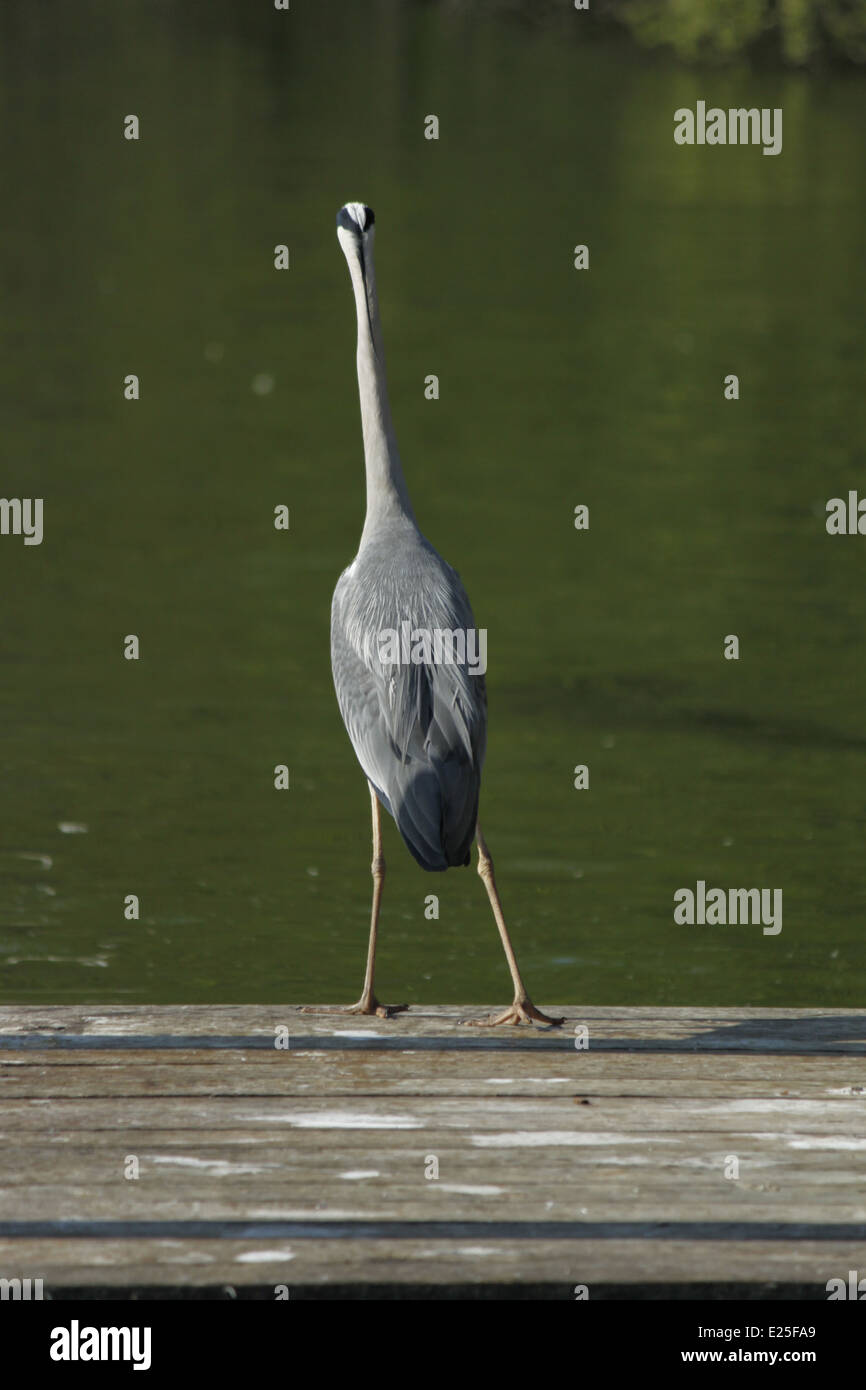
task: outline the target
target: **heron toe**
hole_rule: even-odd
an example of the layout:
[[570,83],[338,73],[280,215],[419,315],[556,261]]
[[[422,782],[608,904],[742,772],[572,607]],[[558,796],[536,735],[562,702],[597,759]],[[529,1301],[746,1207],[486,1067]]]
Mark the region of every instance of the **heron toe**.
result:
[[348,1013],[353,1014],[377,1016],[384,1019],[390,1018],[397,1014],[408,1010],[409,1006],[407,1003],[391,1006],[381,1004],[374,995],[367,999],[363,998],[345,1010]]
[[408,1010],[410,1006],[406,1003],[394,1006],[382,1005],[374,995],[367,998],[363,997],[356,1004],[349,1006],[302,1006],[301,1012],[316,1014],[341,1014],[375,1016],[385,1019],[390,1018],[399,1013]]
[[535,1022],[542,1023],[552,1027],[561,1026],[564,1022],[564,1017],[553,1018],[546,1015],[535,1007],[527,996],[522,999],[515,999],[511,1007],[499,1015],[483,1019],[464,1020],[468,1026],[489,1027],[504,1025],[520,1025],[524,1023],[531,1024]]

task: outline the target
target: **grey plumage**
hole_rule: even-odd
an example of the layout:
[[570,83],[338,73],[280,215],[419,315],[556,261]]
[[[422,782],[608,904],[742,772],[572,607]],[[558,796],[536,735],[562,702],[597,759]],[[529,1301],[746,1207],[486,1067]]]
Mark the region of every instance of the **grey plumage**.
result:
[[481,774],[486,742],[486,694],[483,674],[470,674],[467,661],[410,663],[381,660],[380,635],[404,629],[466,633],[475,629],[473,613],[459,576],[440,556],[419,530],[408,498],[388,406],[372,251],[373,220],[364,206],[350,203],[338,216],[338,233],[352,276],[358,314],[358,371],[367,476],[367,516],[358,554],[338,580],[333,599],[331,621],[332,670],[339,707],[357,758],[384,807],[394,818],[407,847],[421,866],[433,872],[468,863],[476,826]]
[[380,661],[377,638],[383,630],[401,632],[404,621],[414,630],[473,630],[475,620],[458,574],[446,564],[413,523],[397,521],[372,533],[336,586],[332,607],[331,632],[332,667],[339,707],[357,757],[386,810],[393,815],[407,847],[422,867],[435,872],[468,862],[477,816],[481,774],[486,742],[486,695],[483,674],[470,675],[465,664],[408,664]]

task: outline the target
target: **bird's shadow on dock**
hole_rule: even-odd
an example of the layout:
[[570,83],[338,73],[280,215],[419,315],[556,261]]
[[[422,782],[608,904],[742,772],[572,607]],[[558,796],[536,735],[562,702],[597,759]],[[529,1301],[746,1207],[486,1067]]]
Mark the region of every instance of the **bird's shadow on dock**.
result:
[[750,1053],[763,1054],[803,1054],[844,1053],[858,1055],[866,1054],[866,1015],[829,1015],[825,1017],[793,1018],[757,1018],[719,1026],[682,1040],[623,1040],[623,1050]]

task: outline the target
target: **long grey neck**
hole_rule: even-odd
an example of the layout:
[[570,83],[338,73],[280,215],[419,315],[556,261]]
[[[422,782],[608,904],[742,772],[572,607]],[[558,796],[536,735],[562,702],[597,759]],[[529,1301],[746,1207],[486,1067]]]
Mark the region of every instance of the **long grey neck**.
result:
[[355,296],[358,324],[357,366],[366,472],[367,509],[360,549],[368,544],[374,532],[384,524],[404,519],[414,524],[415,520],[408,494],[395,437],[388,396],[371,239],[365,252],[360,246],[346,251]]

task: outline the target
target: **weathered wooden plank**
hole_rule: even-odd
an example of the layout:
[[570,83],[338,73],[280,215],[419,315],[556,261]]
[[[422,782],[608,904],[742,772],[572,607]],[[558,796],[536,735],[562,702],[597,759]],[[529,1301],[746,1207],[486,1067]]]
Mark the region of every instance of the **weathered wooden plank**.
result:
[[850,1097],[866,1108],[866,1062],[850,1059],[805,1057],[792,1060],[746,1054],[724,1059],[712,1055],[656,1057],[641,1054],[571,1053],[542,1075],[531,1053],[515,1053],[504,1067],[483,1054],[364,1054],[360,1064],[356,1054],[324,1053],[187,1052],[11,1053],[0,1048],[0,1100],[56,1097],[175,1095],[265,1095],[298,1096],[322,1086],[331,1094],[356,1094],[359,1077],[371,1088],[385,1087],[391,1095],[540,1096],[576,1091],[587,1097],[622,1095],[625,1088],[633,1096],[693,1096],[736,1097],[759,1090],[761,1095],[809,1099]]
[[[731,1135],[771,1131],[799,1138],[822,1134],[831,1148],[833,1138],[853,1152],[866,1151],[862,1107],[858,1102],[764,1097],[698,1101],[690,1098],[656,1099],[649,1106],[643,1098],[606,1097],[589,1106],[575,1104],[574,1098],[546,1097],[508,1099],[471,1097],[471,1105],[459,1097],[429,1096],[412,1098],[383,1096],[323,1097],[314,1093],[298,1099],[272,1097],[154,1097],[119,1101],[115,1098],[47,1099],[7,1102],[2,1109],[0,1136],[60,1129],[64,1132],[122,1130],[127,1136],[144,1127],[170,1129],[283,1128],[288,1137],[298,1130],[319,1130],[323,1135],[373,1129],[385,1136],[401,1130],[466,1132],[469,1142],[513,1149],[549,1149],[557,1146],[616,1142],[618,1135],[644,1136],[665,1132],[693,1135],[697,1126],[704,1134]],[[612,1135],[601,1139],[580,1136]]]
[[797,1245],[739,1243],[647,1241],[638,1240],[513,1242],[486,1238],[474,1240],[377,1242],[373,1241],[265,1241],[125,1240],[83,1241],[44,1240],[0,1241],[0,1270],[26,1272],[66,1285],[284,1284],[290,1287],[338,1282],[349,1284],[561,1284],[570,1294],[576,1284],[594,1284],[693,1283],[697,1286],[721,1279],[748,1284],[795,1283],[813,1284],[816,1298],[826,1298],[826,1281],[863,1265],[863,1246],[846,1242],[807,1242]]
[[[613,1135],[602,1142],[594,1135],[586,1144],[553,1146],[517,1155],[511,1149],[467,1146],[455,1132],[406,1132],[390,1135],[386,1144],[374,1131],[357,1131],[335,1143],[333,1135],[325,1146],[315,1131],[300,1132],[290,1143],[265,1131],[253,1140],[243,1130],[220,1134],[146,1130],[138,1133],[135,1151],[143,1177],[156,1178],[163,1169],[198,1168],[203,1181],[212,1167],[215,1176],[256,1169],[276,1181],[291,1180],[299,1173],[307,1177],[315,1160],[318,1183],[354,1170],[346,1164],[373,1164],[392,1177],[404,1172],[416,1176],[419,1158],[432,1150],[434,1138],[440,1165],[450,1164],[449,1172],[486,1172],[530,1183],[588,1168],[589,1174],[634,1168],[653,1174],[673,1168],[698,1180],[704,1170],[714,1173],[730,1149],[726,1137],[654,1135],[649,1143],[641,1134]],[[80,1135],[77,1142],[62,1134],[29,1136],[25,1143],[5,1143],[0,1149],[4,1187],[21,1187],[55,1178],[62,1163],[62,1180],[84,1182],[89,1177],[115,1179],[127,1150],[122,1134]],[[836,1181],[834,1174],[846,1175],[857,1200],[866,1204],[866,1188],[857,1181],[864,1171],[848,1149],[815,1146],[810,1135],[806,1143],[770,1133],[740,1136],[736,1149],[742,1167],[754,1175],[766,1168],[768,1177],[813,1176],[815,1182]],[[642,1171],[633,1178],[646,1180]]]
[[9,1006],[0,1009],[0,1034],[8,1037],[44,1033],[60,1041],[64,1035],[180,1038],[197,1037],[237,1039],[250,1035],[265,1047],[277,1028],[287,1027],[294,1040],[319,1037],[323,1043],[333,1043],[337,1033],[348,1042],[353,1038],[393,1044],[404,1038],[409,1046],[442,1037],[468,1048],[514,1051],[517,1046],[540,1050],[572,1050],[574,1027],[586,1025],[590,1031],[590,1046],[614,1044],[627,1048],[655,1041],[710,1050],[780,1050],[800,1053],[836,1049],[861,1055],[866,1048],[866,1010],[736,1009],[698,1008],[676,1009],[543,1006],[566,1015],[566,1027],[557,1030],[509,1028],[489,1034],[460,1026],[469,1019],[483,1017],[495,1006],[416,1006],[388,1021],[329,1013],[305,1013],[297,1006],[274,1006],[157,1007],[111,1006],[106,1008]]
[[[688,1192],[671,1210],[671,1171],[663,1171],[656,1182],[634,1184],[632,1174],[608,1170],[576,1191],[568,1191],[566,1174],[558,1198],[550,1198],[550,1182],[530,1185],[490,1173],[462,1175],[447,1170],[443,1179],[425,1185],[377,1180],[338,1187],[324,1183],[311,1199],[308,1179],[268,1186],[267,1182],[249,1182],[242,1176],[221,1183],[181,1181],[121,1185],[114,1175],[99,1192],[91,1184],[38,1184],[2,1194],[0,1221],[42,1221],[48,1212],[55,1221],[134,1221],[147,1219],[178,1222],[189,1218],[217,1222],[249,1218],[278,1221],[374,1220],[383,1222],[429,1220],[498,1222],[508,1212],[519,1208],[521,1219],[541,1223],[553,1221],[616,1222],[624,1211],[638,1207],[645,1222],[789,1223],[791,1218],[791,1182],[769,1189],[767,1184],[741,1177],[737,1183],[724,1183],[720,1172],[715,1182],[696,1183],[688,1174]],[[807,1181],[797,1185],[797,1215],[820,1216],[809,1223],[816,1238],[834,1226],[857,1227],[850,1233],[866,1241],[866,1215],[863,1206],[837,1187]]]
[[[154,1031],[199,1033],[227,1031],[243,1034],[257,1024],[269,1029],[275,1018],[293,1016],[321,1024],[326,1030],[347,1025],[354,1029],[397,1027],[414,1030],[419,1020],[460,1020],[468,1014],[479,1017],[506,1003],[504,999],[497,1004],[435,1005],[420,1004],[389,1020],[355,1015],[308,1012],[306,1006],[296,1004],[264,1005],[1,1005],[0,1026],[31,1031],[86,1026],[104,1032],[126,1031],[143,1033]],[[774,1025],[855,1018],[866,1021],[866,1009],[836,1008],[735,1007],[699,1006],[676,1007],[636,1006],[583,1006],[559,1004],[550,1006],[589,1018],[615,1020],[627,1025],[629,1034],[641,1035],[648,1030],[664,1033],[695,1022],[711,1027],[749,1022],[765,1022]],[[340,1005],[319,1005],[314,1008],[331,1009]]]

